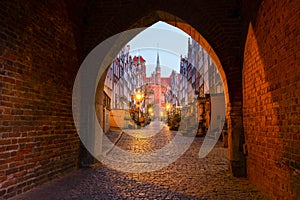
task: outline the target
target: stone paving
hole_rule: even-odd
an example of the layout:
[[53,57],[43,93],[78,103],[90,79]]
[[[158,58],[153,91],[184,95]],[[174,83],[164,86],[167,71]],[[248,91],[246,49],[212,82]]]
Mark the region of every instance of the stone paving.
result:
[[[200,159],[198,155],[200,146],[203,142],[203,138],[196,137],[188,150],[175,162],[159,170],[146,173],[129,173],[115,170],[100,163],[91,168],[77,170],[63,177],[47,183],[22,195],[16,197],[13,199],[32,200],[48,200],[63,199],[67,200],[118,199],[200,199],[204,200],[215,199],[225,200],[230,199],[268,199],[266,196],[252,186],[247,179],[241,178],[236,178],[229,175],[228,170],[228,162],[227,149],[222,147],[221,141],[216,145],[206,158]],[[154,135],[149,129],[125,130],[121,131],[115,130],[108,134],[111,141],[116,142],[117,146],[127,151],[137,153],[145,153],[154,151],[161,148],[174,138],[174,136],[177,132],[168,130],[167,126],[161,126],[162,130],[158,133]],[[106,153],[113,154],[113,150]],[[153,135],[147,138],[147,134]],[[136,163],[131,164],[136,166]]]

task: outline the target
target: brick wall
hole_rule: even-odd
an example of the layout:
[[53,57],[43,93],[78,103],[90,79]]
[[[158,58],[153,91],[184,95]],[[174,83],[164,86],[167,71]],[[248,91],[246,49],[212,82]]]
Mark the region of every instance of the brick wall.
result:
[[[95,1],[91,3],[89,12],[86,18],[86,26],[84,30],[84,42],[83,49],[86,54],[94,47],[103,40],[113,35],[126,30],[129,28],[146,27],[151,25],[159,20],[167,22],[185,31],[204,47],[216,63],[217,68],[221,70],[221,76],[225,82],[225,88],[227,108],[229,144],[229,157],[231,165],[230,171],[235,176],[245,176],[245,160],[242,147],[243,143],[242,96],[242,73],[243,53],[242,30],[242,19],[240,11],[240,1],[231,0],[227,1],[220,1],[216,4],[214,1],[194,0],[189,1],[179,0],[175,4],[171,1],[162,1],[156,0],[152,2],[135,0],[131,1],[122,1],[117,4],[107,0]],[[123,19],[119,16],[127,16]]]
[[78,150],[79,140],[73,125],[72,112],[72,86],[76,72],[78,68],[75,43],[71,24],[68,20],[65,5],[60,1],[53,3],[42,1],[17,1],[5,0],[0,2],[0,112],[0,196],[5,199],[28,190],[33,187],[76,168],[78,161]]
[[[299,118],[299,56],[299,17],[299,6],[295,0],[264,0],[256,17],[252,19],[252,27],[249,27],[245,49],[243,76],[241,72],[243,48],[243,33],[242,20],[252,12],[246,5],[244,11],[239,10],[240,2],[258,5],[261,0],[221,1],[217,4],[212,1],[178,1],[175,5],[170,1],[147,2],[143,1],[121,1],[117,4],[107,0],[97,1],[74,0],[56,1],[37,1],[3,0],[0,3],[0,164],[0,195],[6,198],[28,190],[37,185],[75,168],[78,161],[79,140],[75,131],[72,118],[71,101],[72,86],[79,64],[91,49],[110,36],[132,27],[141,18],[146,17],[140,25],[145,26],[160,20],[177,23],[176,19],[167,18],[168,14],[155,11],[160,10],[174,14],[190,25],[186,31],[198,41],[203,37],[209,49],[213,49],[213,57],[217,55],[227,80],[229,98],[228,107],[229,125],[231,130],[230,157],[236,166],[232,171],[243,167],[242,142],[244,125],[246,141],[249,150],[247,160],[249,178],[260,188],[274,196],[291,198],[299,195],[299,157],[300,153]],[[242,169],[236,175],[243,174]],[[242,80],[244,96],[242,96]],[[242,117],[242,105],[244,121]]]
[[299,2],[286,0],[266,0],[262,2],[256,18],[252,18],[252,24],[250,24],[244,53],[243,84],[244,128],[248,149],[247,166],[249,179],[261,189],[268,193],[275,198],[282,199],[296,199],[300,197],[300,109],[299,100],[300,102],[300,61],[299,57],[300,53],[299,14],[300,7]]

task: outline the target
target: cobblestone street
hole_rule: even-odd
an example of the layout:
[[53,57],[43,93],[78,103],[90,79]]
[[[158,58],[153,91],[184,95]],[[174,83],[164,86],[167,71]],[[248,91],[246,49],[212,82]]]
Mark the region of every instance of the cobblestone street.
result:
[[[29,192],[13,199],[36,200],[49,199],[80,199],[84,200],[95,199],[244,199],[267,199],[265,196],[249,184],[248,180],[243,178],[236,178],[229,175],[228,166],[227,149],[222,147],[222,143],[219,141],[212,151],[203,159],[198,158],[199,150],[204,138],[196,137],[189,149],[175,162],[159,170],[146,173],[126,173],[115,170],[101,164],[97,164],[91,168],[77,170],[63,177],[47,183]],[[125,130],[115,130],[108,134],[111,141],[116,142],[116,145],[127,151],[138,153],[150,152],[161,148],[174,138],[174,136],[177,132],[168,130],[168,127],[159,122],[153,122],[147,129]],[[155,127],[163,128],[160,132],[155,135]],[[148,138],[142,137],[148,134],[153,136]],[[106,153],[109,154],[114,152],[112,151]]]

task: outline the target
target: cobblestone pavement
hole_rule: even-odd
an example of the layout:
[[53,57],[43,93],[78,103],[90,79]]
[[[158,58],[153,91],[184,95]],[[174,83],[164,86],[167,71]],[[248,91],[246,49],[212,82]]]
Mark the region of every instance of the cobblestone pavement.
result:
[[[218,199],[223,200],[232,199],[267,199],[267,197],[249,184],[248,179],[231,177],[228,173],[228,164],[227,151],[219,141],[207,157],[200,159],[198,155],[203,138],[196,137],[190,148],[175,162],[159,170],[147,173],[126,173],[109,168],[101,164],[97,164],[92,168],[77,170],[63,177],[47,183],[29,192],[19,196],[13,199],[32,200],[46,200],[63,199],[67,200],[118,199]],[[148,138],[143,137],[152,134],[153,126],[147,129],[127,130],[121,131],[115,130],[108,134],[111,141],[117,142],[117,146],[127,151],[139,153],[150,152],[162,147],[175,137],[176,131],[169,131],[167,127],[160,124],[163,129],[159,133]],[[113,153],[113,151],[107,153]]]

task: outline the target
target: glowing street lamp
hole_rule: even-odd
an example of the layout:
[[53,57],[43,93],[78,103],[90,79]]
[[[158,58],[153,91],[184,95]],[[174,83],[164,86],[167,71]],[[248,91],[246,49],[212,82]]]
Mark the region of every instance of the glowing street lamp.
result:
[[137,120],[139,123],[140,119],[140,104],[143,98],[143,95],[139,92],[135,94],[135,99],[137,104],[138,112],[138,118]]
[[150,107],[148,110],[149,113],[152,113],[153,111],[154,110]]
[[166,104],[167,118],[168,126],[170,122],[169,123],[170,117],[170,112],[169,112],[171,108],[171,104],[167,103],[169,104]]
[[160,114],[162,118],[164,115],[164,114],[161,110]]
[[143,97],[141,93],[136,93],[135,97],[138,102],[142,100]]
[[171,107],[170,103],[169,105],[168,103],[166,106],[167,111],[169,111]]

